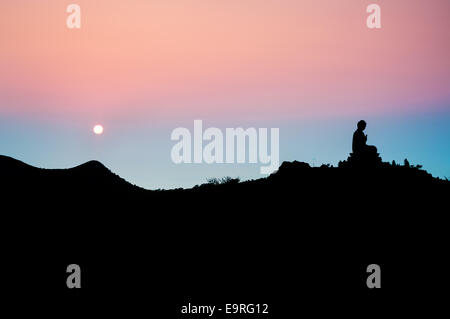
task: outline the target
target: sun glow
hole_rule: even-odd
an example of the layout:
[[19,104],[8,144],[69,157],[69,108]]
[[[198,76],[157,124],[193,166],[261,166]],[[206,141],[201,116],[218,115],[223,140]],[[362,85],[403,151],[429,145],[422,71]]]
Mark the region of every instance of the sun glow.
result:
[[103,126],[101,125],[95,125],[93,129],[93,132],[98,135],[102,134],[103,132]]

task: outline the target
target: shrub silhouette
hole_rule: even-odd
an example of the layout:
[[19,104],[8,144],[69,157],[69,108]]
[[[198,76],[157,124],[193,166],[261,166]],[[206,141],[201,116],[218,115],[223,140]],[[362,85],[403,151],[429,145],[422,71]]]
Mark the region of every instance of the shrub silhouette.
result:
[[226,177],[218,178],[211,178],[207,179],[207,184],[215,185],[232,184],[236,184],[240,182],[240,178],[239,177],[235,178],[233,178],[229,176],[224,176]]

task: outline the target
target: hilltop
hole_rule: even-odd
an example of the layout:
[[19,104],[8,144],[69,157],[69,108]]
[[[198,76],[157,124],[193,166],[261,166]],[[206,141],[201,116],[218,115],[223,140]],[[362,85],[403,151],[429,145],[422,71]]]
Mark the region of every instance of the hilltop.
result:
[[64,191],[71,192],[90,192],[94,191],[109,192],[137,192],[143,189],[133,185],[109,170],[102,163],[93,160],[72,168],[64,169],[46,169],[34,167],[16,159],[6,156],[0,156],[0,166],[1,188],[12,190],[19,192],[30,192],[51,191],[60,192]]

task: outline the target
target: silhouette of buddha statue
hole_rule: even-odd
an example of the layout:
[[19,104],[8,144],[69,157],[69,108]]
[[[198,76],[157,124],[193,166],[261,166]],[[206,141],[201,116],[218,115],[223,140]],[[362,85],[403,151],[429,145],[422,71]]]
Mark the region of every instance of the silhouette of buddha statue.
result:
[[376,157],[378,156],[377,151],[377,147],[366,144],[367,140],[367,135],[363,133],[367,125],[365,121],[362,120],[357,123],[357,130],[354,132],[352,146],[353,154],[357,157],[365,158]]

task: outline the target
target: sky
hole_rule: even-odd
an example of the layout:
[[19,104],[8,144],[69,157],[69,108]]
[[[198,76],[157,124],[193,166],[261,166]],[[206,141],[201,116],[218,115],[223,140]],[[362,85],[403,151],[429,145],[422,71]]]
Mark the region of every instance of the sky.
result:
[[[204,127],[233,128],[280,128],[280,160],[301,160],[317,166],[323,163],[336,164],[347,157],[351,149],[351,137],[359,119],[367,120],[368,143],[377,146],[384,160],[401,162],[407,157],[412,164],[420,164],[435,176],[450,177],[450,2],[446,0],[268,0],[264,1],[252,0],[95,0],[16,0],[0,1],[0,154],[11,156],[35,166],[47,168],[68,168],[95,158],[132,183],[151,189],[160,188],[191,187],[212,177],[237,176],[244,180],[262,177],[259,171],[260,164],[174,164],[171,159],[171,132],[178,127],[193,129],[193,120],[202,119]],[[381,29],[368,29],[366,7],[373,2],[381,6]],[[81,29],[67,29],[67,5],[77,3],[81,9]],[[94,135],[92,129],[95,124],[104,125],[103,135]]]

